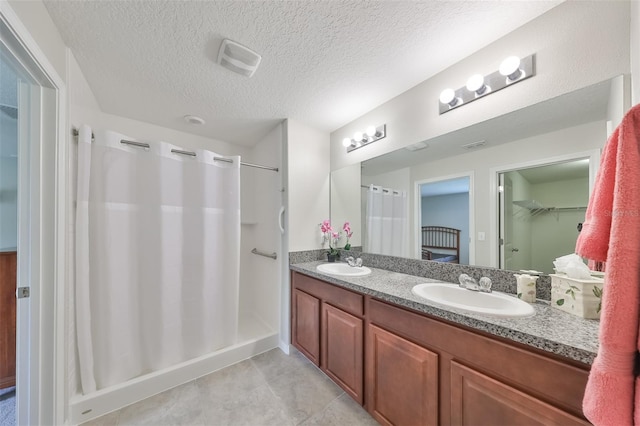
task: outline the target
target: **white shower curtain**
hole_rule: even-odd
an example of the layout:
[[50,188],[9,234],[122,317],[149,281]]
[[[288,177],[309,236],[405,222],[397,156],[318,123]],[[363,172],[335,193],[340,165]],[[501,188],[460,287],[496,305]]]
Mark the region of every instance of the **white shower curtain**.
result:
[[407,226],[408,222],[407,207],[407,198],[406,191],[400,191],[373,185],[367,190],[367,202],[366,217],[367,235],[365,247],[366,252],[388,255],[406,257],[408,253],[407,244]]
[[218,155],[206,150],[196,150],[196,157],[172,153],[171,149],[181,149],[163,142],[151,143],[148,149],[119,143],[132,138],[112,132],[96,132],[95,141],[91,143],[91,128],[82,125],[79,136],[78,155],[78,183],[76,229],[76,320],[81,383],[84,394],[235,344],[238,316],[240,218],[240,158],[231,156],[233,163],[213,161]]

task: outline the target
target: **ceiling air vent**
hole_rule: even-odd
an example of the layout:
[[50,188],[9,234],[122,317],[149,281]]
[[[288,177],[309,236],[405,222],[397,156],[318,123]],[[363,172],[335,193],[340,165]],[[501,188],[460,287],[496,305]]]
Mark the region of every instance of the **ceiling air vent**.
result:
[[479,140],[481,141],[477,141],[460,146],[464,149],[469,150],[477,148],[482,146],[486,144],[486,140]]
[[249,77],[251,77],[257,69],[261,59],[260,55],[248,48],[238,43],[228,39],[224,39],[219,50],[217,63],[236,73]]

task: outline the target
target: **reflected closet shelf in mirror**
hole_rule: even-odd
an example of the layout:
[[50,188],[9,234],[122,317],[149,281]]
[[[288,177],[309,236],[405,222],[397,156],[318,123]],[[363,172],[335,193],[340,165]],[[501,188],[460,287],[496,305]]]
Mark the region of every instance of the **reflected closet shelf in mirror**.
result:
[[[520,200],[516,201],[513,201],[513,204],[528,210],[530,213],[530,217],[534,217],[542,213],[556,213],[569,211],[573,211],[586,210],[586,206],[557,207],[548,207],[535,200]],[[514,216],[521,216],[521,211],[517,211],[519,212],[514,212]]]

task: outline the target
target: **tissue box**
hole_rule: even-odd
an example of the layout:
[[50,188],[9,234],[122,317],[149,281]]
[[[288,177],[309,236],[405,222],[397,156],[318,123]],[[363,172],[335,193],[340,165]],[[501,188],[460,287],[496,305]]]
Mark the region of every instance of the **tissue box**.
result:
[[551,278],[551,306],[560,310],[588,319],[599,319],[603,284],[605,280],[593,277],[588,280],[583,280],[570,278],[562,274],[550,274]]

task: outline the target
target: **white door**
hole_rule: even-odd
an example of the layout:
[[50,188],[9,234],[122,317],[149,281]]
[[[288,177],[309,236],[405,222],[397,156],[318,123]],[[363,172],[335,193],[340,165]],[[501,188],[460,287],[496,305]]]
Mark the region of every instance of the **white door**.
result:
[[513,246],[513,185],[511,179],[504,173],[499,174],[499,219],[500,223],[499,248],[500,246],[499,267],[502,269],[513,270],[514,257],[518,252],[518,248]]

